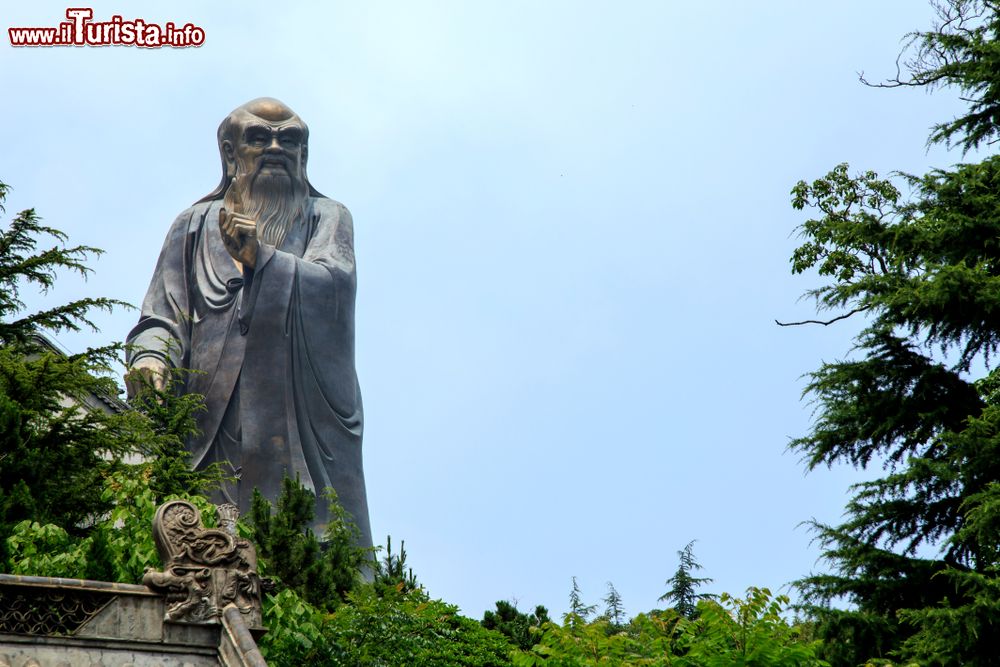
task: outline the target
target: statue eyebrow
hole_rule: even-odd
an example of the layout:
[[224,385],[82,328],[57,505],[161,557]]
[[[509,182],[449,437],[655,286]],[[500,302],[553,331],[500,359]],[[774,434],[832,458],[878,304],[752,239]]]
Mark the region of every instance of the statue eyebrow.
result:
[[287,126],[282,128],[275,128],[271,126],[256,124],[246,126],[244,130],[244,137],[248,138],[259,132],[269,137],[277,134],[282,137],[288,137],[300,142],[304,135],[302,128],[296,125]]
[[255,125],[249,125],[245,128],[244,132],[244,136],[249,136],[256,132],[261,132],[270,136],[271,132],[271,128],[267,127],[268,126],[253,124]]

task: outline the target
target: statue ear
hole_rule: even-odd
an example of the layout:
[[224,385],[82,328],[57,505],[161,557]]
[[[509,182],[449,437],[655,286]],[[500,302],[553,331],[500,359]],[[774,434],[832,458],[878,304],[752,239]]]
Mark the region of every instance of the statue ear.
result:
[[235,176],[236,168],[236,164],[234,150],[232,143],[228,140],[224,140],[221,145],[224,160],[226,167],[226,174],[227,178],[231,178]]
[[302,166],[305,167],[307,163],[308,153],[308,144],[303,144],[301,151],[301,158]]

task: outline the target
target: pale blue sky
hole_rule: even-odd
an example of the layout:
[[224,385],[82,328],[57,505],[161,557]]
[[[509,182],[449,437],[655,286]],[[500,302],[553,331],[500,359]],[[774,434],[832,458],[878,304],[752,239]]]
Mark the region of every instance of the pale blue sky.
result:
[[[929,25],[930,6],[913,0],[754,3],[606,2],[121,2],[93,5],[95,19],[132,18],[201,26],[207,42],[198,49],[78,48],[12,49],[5,28],[57,25],[67,6],[46,0],[3,7],[0,179],[13,186],[6,215],[30,206],[73,240],[107,250],[86,285],[63,279],[49,301],[96,294],[140,303],[166,231],[176,214],[214,188],[220,178],[215,129],[229,110],[256,96],[274,96],[291,105],[311,127],[309,178],[320,191],[346,204],[354,213],[359,271],[357,363],[366,407],[365,462],[374,536],[405,539],[410,563],[429,591],[477,618],[499,598],[565,611],[571,576],[577,576],[586,600],[596,602],[612,580],[632,613],[653,608],[677,564],[676,552],[692,539],[714,592],[740,593],[750,584],[778,588],[815,568],[818,552],[801,520],[837,521],[856,472],[846,469],[807,474],[785,445],[809,426],[801,375],[847,352],[856,324],[782,330],[773,321],[812,317],[812,307],[796,298],[816,281],[788,273],[794,227],[806,218],[788,205],[791,185],[849,160],[856,169],[923,171],[959,161],[960,155],[924,150],[927,128],[957,110],[953,95],[866,89],[855,75],[890,76],[903,33]],[[58,337],[70,351],[124,337],[137,315],[126,312],[100,318],[102,334]]]

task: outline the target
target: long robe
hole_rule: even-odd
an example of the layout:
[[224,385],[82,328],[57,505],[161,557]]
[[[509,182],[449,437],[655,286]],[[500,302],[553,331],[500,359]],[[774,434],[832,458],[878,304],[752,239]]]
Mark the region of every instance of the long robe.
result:
[[188,443],[195,469],[227,458],[238,472],[239,480],[226,491],[246,514],[254,487],[273,502],[279,495],[283,476],[295,477],[319,495],[313,529],[321,538],[329,519],[322,493],[331,486],[361,531],[360,546],[372,545],[362,463],[363,408],[354,364],[354,310],[356,279],[351,215],[342,204],[323,197],[310,197],[304,222],[293,226],[278,249],[261,243],[255,269],[239,270],[224,246],[217,222],[222,199],[199,202],[182,213],[169,230],[142,308],[140,320],[128,337],[130,363],[146,355],[158,356],[174,367],[201,370],[188,376],[186,391],[204,395],[207,410],[198,416],[199,434]]

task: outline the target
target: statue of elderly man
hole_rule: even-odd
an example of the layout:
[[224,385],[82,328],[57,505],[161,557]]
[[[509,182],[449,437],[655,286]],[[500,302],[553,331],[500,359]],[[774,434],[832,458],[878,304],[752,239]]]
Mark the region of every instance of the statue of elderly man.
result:
[[128,337],[129,392],[133,393],[138,374],[162,388],[170,367],[200,370],[187,376],[185,391],[204,395],[207,410],[198,416],[199,433],[187,443],[196,469],[219,462],[234,479],[221,488],[222,499],[248,513],[254,488],[273,501],[279,496],[283,477],[297,477],[318,496],[314,531],[321,537],[329,518],[323,491],[332,486],[360,529],[362,546],[371,546],[371,540],[362,459],[363,410],[354,361],[354,317],[356,281],[352,218],[345,206],[318,193],[307,179],[308,127],[285,103],[262,97],[235,109],[221,124],[217,133],[224,175],[217,189],[180,214],[168,232],[138,321]]

